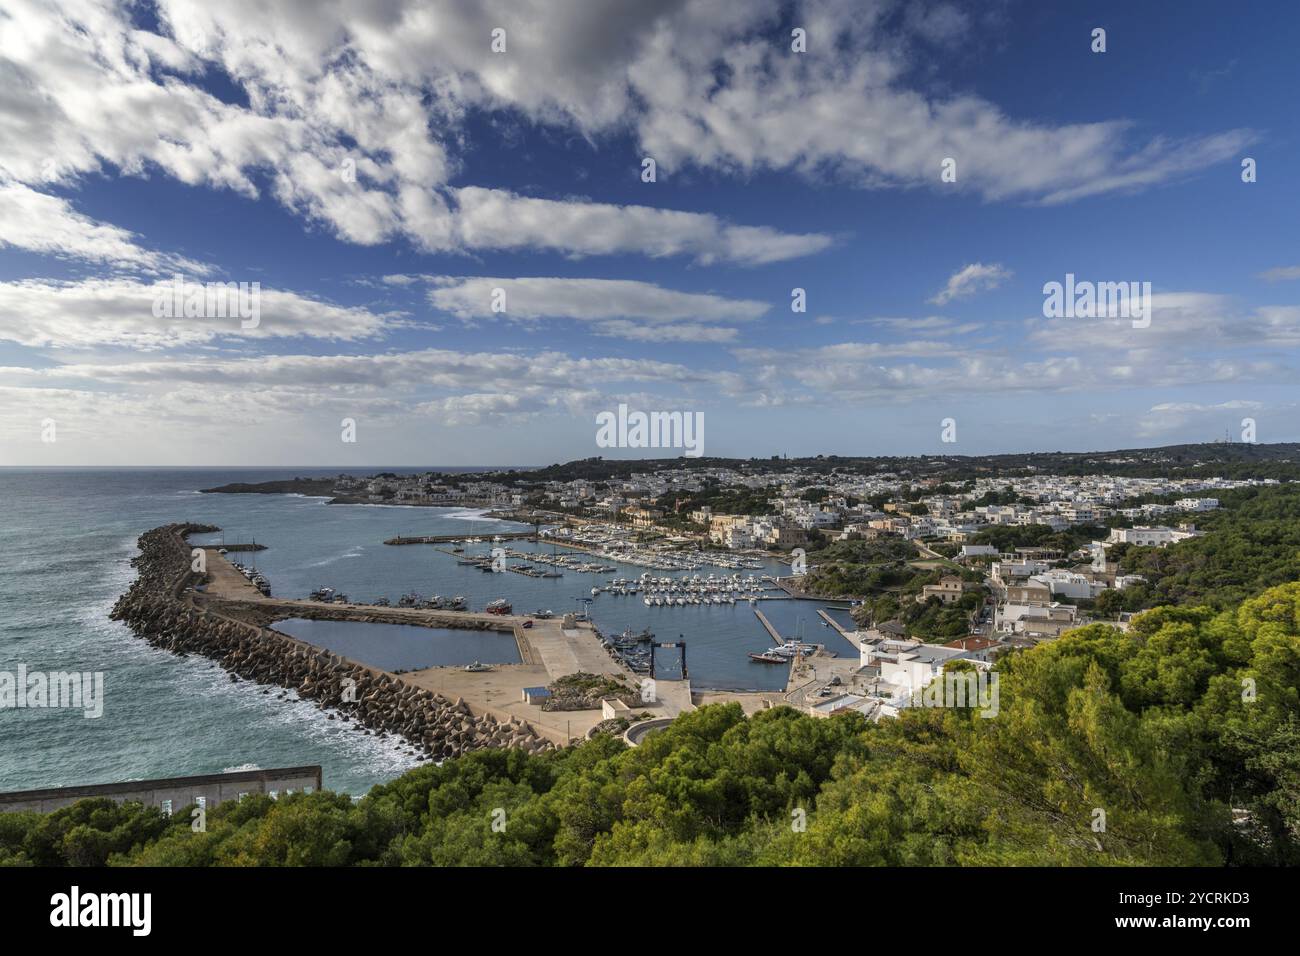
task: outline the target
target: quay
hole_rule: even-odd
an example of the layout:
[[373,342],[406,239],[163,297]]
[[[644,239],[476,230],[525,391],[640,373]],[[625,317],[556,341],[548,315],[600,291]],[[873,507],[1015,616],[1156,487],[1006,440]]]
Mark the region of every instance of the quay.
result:
[[[520,664],[496,664],[491,671],[467,672],[460,666],[440,666],[394,674],[352,660],[348,663],[453,700],[460,699],[476,717],[490,716],[499,721],[524,721],[544,738],[561,745],[582,737],[604,718],[601,710],[547,711],[524,701],[524,688],[549,685],[561,677],[580,672],[624,678],[634,688],[642,679],[608,654],[591,622],[558,618],[534,620],[525,615],[497,615],[480,612],[387,607],[354,603],[341,604],[264,596],[213,546],[204,547],[208,582],[204,591],[193,595],[194,603],[238,620],[273,629],[276,621],[297,617],[316,619],[505,631],[513,634],[519,648]],[[658,718],[668,718],[694,708],[689,681],[656,681],[656,700],[643,709]]]

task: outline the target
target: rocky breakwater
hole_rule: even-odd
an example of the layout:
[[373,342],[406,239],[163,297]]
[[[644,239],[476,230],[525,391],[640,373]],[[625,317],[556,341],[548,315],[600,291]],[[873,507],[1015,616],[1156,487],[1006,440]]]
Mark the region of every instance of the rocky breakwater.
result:
[[490,715],[474,715],[461,698],[453,702],[436,693],[412,686],[393,676],[366,668],[324,649],[317,648],[242,619],[219,601],[196,594],[189,585],[201,583],[204,575],[191,571],[191,551],[185,535],[219,530],[208,526],[173,524],[148,531],[137,541],[142,554],[133,560],[138,576],[110,613],[155,646],[180,654],[197,653],[216,661],[236,679],[288,688],[324,708],[381,735],[398,734],[411,744],[423,758],[442,759],[485,747],[513,747],[536,753],[555,748],[555,744],[538,736],[527,723],[517,719],[502,722]]

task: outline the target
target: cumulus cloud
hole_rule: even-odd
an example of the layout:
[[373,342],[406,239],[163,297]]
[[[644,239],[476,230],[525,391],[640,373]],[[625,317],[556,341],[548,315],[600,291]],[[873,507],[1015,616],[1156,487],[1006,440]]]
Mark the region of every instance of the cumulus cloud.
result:
[[[591,98],[587,73],[617,64],[641,25],[676,5],[638,4],[636,14],[616,2],[560,8],[510,4],[438,6],[401,2],[381,8],[348,1],[325,7],[234,2],[220,5],[164,0],[158,6],[160,34],[134,28],[126,9],[105,0],[72,0],[56,13],[44,3],[13,0],[0,24],[3,39],[0,174],[24,183],[65,181],[112,166],[131,176],[158,170],[183,181],[258,196],[263,177],[277,201],[349,242],[370,245],[404,237],[426,252],[467,251],[537,246],[576,255],[628,252],[758,264],[810,254],[830,244],[830,238],[725,222],[712,215],[570,200],[531,200],[506,191],[449,185],[459,168],[469,110],[522,109],[544,122],[595,129],[611,127],[627,106],[627,89]],[[234,81],[248,105],[218,99],[199,80],[213,66]],[[491,28],[506,22],[514,39],[509,57],[493,57],[488,50]],[[520,231],[502,230],[497,215],[518,216]]]
[[999,264],[973,263],[965,266],[948,278],[945,288],[928,300],[931,304],[944,305],[955,299],[967,298],[979,293],[995,289],[1013,273]]
[[[811,40],[810,56],[790,56],[780,0],[731,5],[707,0],[601,1],[555,5],[538,0],[489,0],[471,5],[341,0],[327,5],[159,0],[156,33],[132,23],[131,8],[106,0],[69,0],[55,8],[38,0],[10,0],[1,21],[0,175],[25,183],[74,180],[84,173],[162,174],[255,197],[265,186],[278,201],[350,242],[370,245],[402,237],[429,252],[534,247],[578,255],[631,252],[756,265],[806,255],[827,247],[832,237],[726,222],[712,215],[558,198],[534,199],[462,181],[473,115],[500,111],[594,139],[630,130],[666,172],[687,165],[743,174],[766,169],[837,178],[866,187],[937,185],[941,159],[957,160],[957,184],[986,198],[1058,202],[1163,183],[1234,156],[1255,134],[1233,129],[1185,139],[1136,139],[1124,118],[1058,126],[1006,116],[996,105],[972,93],[935,96],[913,87],[912,39],[942,44],[971,30],[970,17],[951,4],[925,4],[892,23],[892,5],[808,0],[793,10]],[[203,82],[215,70],[230,80],[237,95],[215,97]],[[506,29],[507,53],[490,53],[491,30]]]

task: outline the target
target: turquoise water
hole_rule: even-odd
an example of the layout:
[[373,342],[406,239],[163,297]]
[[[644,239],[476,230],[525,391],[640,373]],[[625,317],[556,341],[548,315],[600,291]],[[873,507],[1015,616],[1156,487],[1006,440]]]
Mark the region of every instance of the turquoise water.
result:
[[[387,595],[395,604],[404,592],[465,596],[473,610],[498,597],[509,598],[518,613],[544,608],[564,613],[609,577],[638,578],[643,569],[624,565],[611,575],[566,573],[559,580],[484,573],[428,546],[385,546],[382,541],[398,534],[490,534],[518,526],[484,520],[477,513],[458,509],[373,506],[329,506],[319,499],[280,495],[200,495],[196,490],[233,481],[257,481],[336,473],[338,469],[52,470],[0,469],[0,671],[14,672],[21,662],[31,671],[97,671],[105,673],[104,715],[90,720],[71,710],[0,710],[0,791],[219,771],[236,767],[322,764],[327,787],[357,794],[416,765],[395,739],[379,740],[325,717],[315,706],[287,692],[232,682],[218,666],[200,658],[181,658],[153,648],[107,617],[111,606],[133,579],[130,562],[139,533],[161,524],[185,520],[219,525],[229,542],[255,539],[269,549],[242,559],[256,562],[279,596],[304,597],[315,588],[329,585],[360,601]],[[638,598],[601,595],[590,606],[593,619],[605,633],[648,627],[663,640],[685,639],[694,687],[771,690],[784,684],[784,669],[749,663],[745,655],[772,643],[747,604],[648,609]],[[824,643],[843,654],[853,649],[817,618],[813,602],[769,601],[760,606],[781,633]]]

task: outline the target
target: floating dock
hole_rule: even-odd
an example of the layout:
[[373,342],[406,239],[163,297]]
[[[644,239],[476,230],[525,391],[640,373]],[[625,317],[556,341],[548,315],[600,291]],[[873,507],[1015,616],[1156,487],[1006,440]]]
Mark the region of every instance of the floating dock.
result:
[[444,544],[463,542],[472,537],[482,537],[482,543],[495,543],[514,540],[535,540],[536,536],[532,531],[526,532],[507,532],[495,534],[490,537],[468,534],[444,535],[398,536],[384,541],[384,545]]
[[818,609],[816,613],[842,636],[846,636],[848,633],[844,627],[833,618],[823,609]]
[[776,641],[778,645],[783,644],[785,640],[771,623],[762,611],[755,608],[754,613],[760,622],[768,632],[771,637]]

